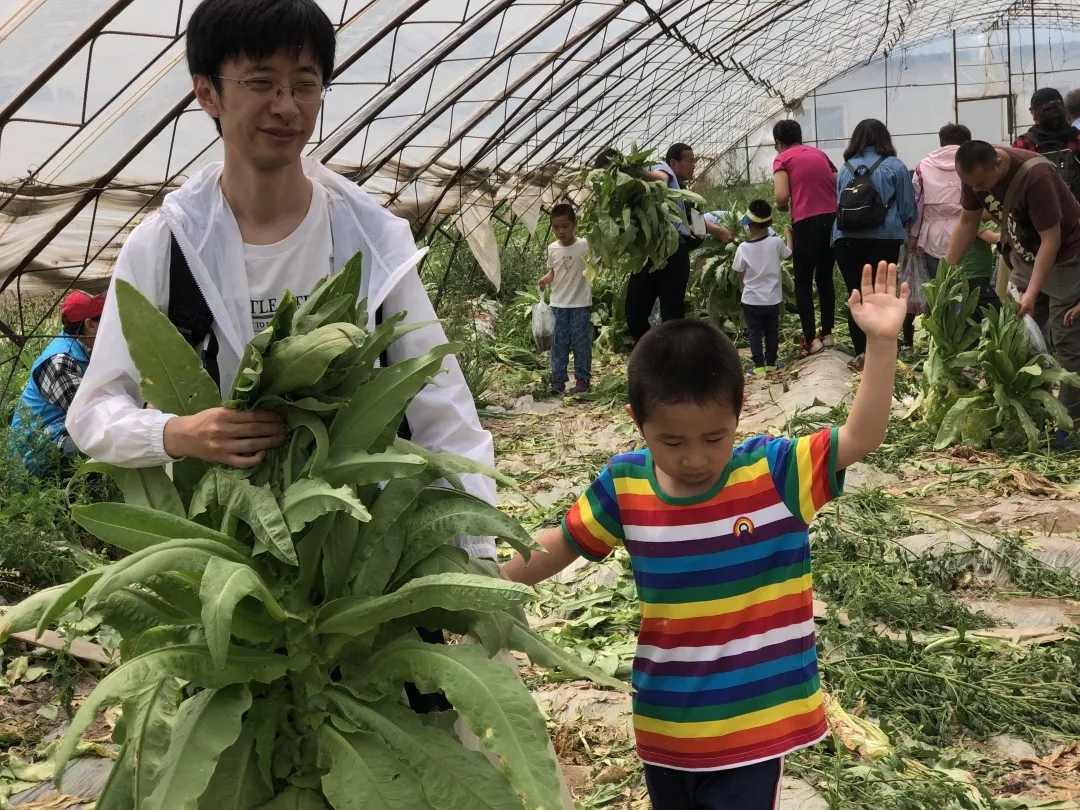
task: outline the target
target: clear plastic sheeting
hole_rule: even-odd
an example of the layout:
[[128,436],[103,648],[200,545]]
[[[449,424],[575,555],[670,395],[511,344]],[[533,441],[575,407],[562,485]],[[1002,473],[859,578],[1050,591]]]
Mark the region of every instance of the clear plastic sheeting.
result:
[[[504,205],[534,228],[537,212],[566,190],[570,174],[608,144],[688,142],[706,156],[721,156],[776,114],[801,113],[806,95],[852,68],[943,36],[997,30],[1012,20],[1064,27],[1080,24],[1080,4],[1042,0],[926,0],[904,3],[876,0],[748,0],[730,3],[680,0],[321,0],[339,31],[338,68],[308,152],[359,183],[386,205],[412,222],[419,237],[443,220],[491,228],[489,219],[475,216],[477,198],[492,209]],[[222,153],[211,122],[194,104],[184,58],[183,30],[196,2],[186,0],[0,0],[0,289],[28,282],[65,286],[78,278],[104,283],[124,234],[161,200],[161,195]],[[958,83],[995,93],[1007,84],[1011,68],[990,52],[964,60]]]

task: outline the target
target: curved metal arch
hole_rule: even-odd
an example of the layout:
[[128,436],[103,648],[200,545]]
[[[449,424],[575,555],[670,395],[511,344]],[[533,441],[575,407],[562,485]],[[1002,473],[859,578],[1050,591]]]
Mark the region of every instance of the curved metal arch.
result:
[[[614,19],[621,13],[622,8],[614,7],[595,21],[595,26],[583,30],[573,37],[568,37],[560,49],[551,51],[530,69],[523,72],[506,87],[502,96],[492,100],[476,111],[452,133],[445,144],[434,150],[431,155],[416,167],[416,173],[420,174],[429,169],[440,160],[443,155],[464,138],[477,126],[484,122],[487,117],[518,90],[532,80],[546,68],[561,58],[571,59],[596,37]],[[539,85],[500,126],[498,132],[504,131],[508,120],[517,116],[524,105],[536,96],[540,89]],[[401,190],[389,196],[391,201],[396,200]]]
[[[385,147],[369,161],[365,161],[362,170],[351,174],[352,178],[361,184],[371,177],[429,125],[466,94],[508,60],[514,57],[523,45],[533,39],[558,19],[581,5],[584,0],[568,0],[555,8],[535,24],[520,34],[499,54],[485,62],[482,68],[475,70],[446,93],[428,110],[402,132],[395,141]],[[505,91],[499,103],[506,98]]]
[[327,164],[348,142],[373,121],[399,96],[411,87],[467,38],[514,4],[515,0],[494,0],[485,10],[464,23],[451,35],[447,37],[435,48],[413,65],[392,83],[379,92],[372,101],[337,128],[312,152],[312,156]]
[[[700,75],[715,66],[703,62],[692,56],[688,56],[673,70],[667,76],[681,77],[672,84],[651,85],[649,90],[651,96],[659,91],[668,94],[680,92],[687,82],[696,80]],[[761,29],[794,12],[796,8],[791,6],[781,13],[766,20],[757,28],[747,31],[745,24],[724,34],[723,39],[728,39],[738,33],[745,35],[729,45],[729,51],[743,44]],[[605,93],[605,104],[593,114],[577,132],[578,138],[594,122],[604,116],[613,104],[620,104],[629,93],[612,97],[609,93]],[[613,133],[616,137],[634,128],[647,114],[638,113],[628,120],[624,119],[624,125]],[[658,131],[650,131],[642,136],[654,140],[666,134],[677,122],[671,120]],[[717,86],[722,86],[730,80],[730,72],[720,75],[715,83],[701,93],[713,92]],[[537,151],[550,144],[554,137],[550,137],[533,148]],[[693,61],[698,63],[695,70],[688,69]],[[589,144],[596,143],[597,137],[588,139]],[[805,5],[810,0],[804,0],[795,6]],[[570,120],[574,120],[584,111],[580,111]],[[619,83],[625,83],[628,77],[624,77]],[[643,104],[639,106],[646,109],[648,104]],[[535,132],[543,127],[536,127]],[[776,6],[769,9],[775,11]],[[703,121],[701,127],[707,124]]]
[[0,130],[20,108],[26,104],[41,88],[78,54],[87,43],[95,39],[109,23],[135,1],[133,0],[115,0],[89,25],[45,68],[21,91],[6,105],[0,109]]
[[[513,131],[509,127],[517,125],[510,122],[517,117],[526,120],[534,114],[535,108],[527,109],[522,104],[502,125],[469,160],[466,164],[458,168],[446,184],[429,210],[433,213],[457,180],[465,176],[490,154],[491,149],[498,143],[505,140]],[[644,19],[604,46],[593,58],[591,63],[579,65],[568,75],[552,74],[552,80],[576,81],[595,64],[615,52],[652,23],[650,19]],[[598,77],[589,84],[588,88],[567,100],[561,107],[548,115],[543,122],[533,129],[533,133],[551,123],[575,101],[609,77]],[[671,0],[664,10],[669,12],[691,0]],[[637,49],[630,56],[635,55],[660,36],[660,31]],[[521,140],[508,154],[514,154],[521,149],[526,140]],[[591,33],[591,38],[606,32],[596,28]],[[419,227],[424,228],[430,219],[430,213]],[[692,9],[686,16],[693,13]]]
[[[547,126],[560,114],[594,89],[596,85],[605,80],[606,77],[600,77],[595,80],[585,87],[580,89],[577,94],[565,100],[558,112],[554,115],[549,116],[535,126],[529,131],[520,137],[519,146],[514,148],[510,154],[512,154],[520,149],[520,145],[525,143],[537,133]],[[632,58],[638,54],[643,48],[646,48],[665,36],[662,31],[658,31],[655,35],[651,37],[642,45],[637,48],[628,58]],[[678,25],[694,13],[698,9],[692,9],[687,13],[673,23]],[[634,34],[638,33],[642,27],[654,24],[651,19],[645,19]],[[660,10],[660,14],[669,13],[671,8],[681,5],[681,3],[676,3],[671,6]],[[578,76],[588,68],[586,67],[573,74],[568,78],[572,81],[575,80]],[[590,123],[600,117],[606,110],[596,112]],[[731,32],[726,32],[722,39],[734,34],[737,30],[733,28]],[[802,0],[795,6],[800,7],[812,0]],[[713,66],[709,65],[701,64],[699,70],[706,69]],[[770,24],[781,17],[774,17],[767,21]],[[602,53],[597,56],[602,59],[607,56],[607,53]],[[518,132],[506,133],[511,136],[517,136]],[[542,145],[546,146],[551,140],[547,140]],[[692,59],[684,60],[683,66]],[[649,61],[647,57],[642,64],[646,64]],[[623,97],[617,97],[620,102]],[[760,13],[754,17],[761,16]],[[579,116],[575,115],[573,120]],[[691,61],[697,61],[696,58]]]

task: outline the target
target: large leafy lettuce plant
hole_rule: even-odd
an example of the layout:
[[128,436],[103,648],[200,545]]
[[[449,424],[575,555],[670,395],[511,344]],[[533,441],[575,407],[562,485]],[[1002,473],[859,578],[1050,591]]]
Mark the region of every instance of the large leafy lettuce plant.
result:
[[[130,553],[128,557],[30,597],[8,613],[4,633],[49,626],[73,606],[99,611],[122,636],[122,664],[106,676],[78,710],[57,756],[59,775],[101,706],[120,701],[124,710],[114,736],[123,748],[96,807],[100,810],[164,810],[168,808],[318,808],[382,810],[553,808],[560,806],[558,774],[543,717],[515,672],[491,657],[504,648],[524,651],[536,662],[616,687],[622,686],[531,633],[520,606],[532,590],[499,579],[494,567],[445,544],[456,534],[496,535],[526,554],[536,546],[516,521],[463,491],[458,475],[493,472],[466,459],[427,451],[396,436],[406,406],[439,370],[452,345],[384,369],[376,366],[381,352],[411,328],[400,313],[369,332],[364,304],[357,305],[360,277],[359,255],[337,276],[323,281],[302,305],[286,293],[270,326],[246,347],[227,407],[269,409],[281,414],[290,429],[287,444],[246,473],[190,459],[175,463],[172,479],[163,469],[121,470],[91,463],[86,469],[114,476],[127,502],[74,507],[74,519],[96,536]],[[147,401],[168,413],[192,414],[221,403],[216,386],[166,317],[130,285],[117,281],[116,293],[124,333]],[[417,716],[402,697],[404,684],[445,695],[454,711]],[[422,641],[415,628],[447,630],[478,642],[444,645]],[[451,730],[458,719],[468,725],[492,756],[467,748]]]

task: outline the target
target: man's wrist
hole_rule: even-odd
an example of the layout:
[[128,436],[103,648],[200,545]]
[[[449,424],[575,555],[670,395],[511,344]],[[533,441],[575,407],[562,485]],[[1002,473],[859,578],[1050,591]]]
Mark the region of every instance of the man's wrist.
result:
[[165,453],[175,460],[179,460],[188,456],[187,439],[183,417],[173,416],[165,422],[162,432],[162,447]]

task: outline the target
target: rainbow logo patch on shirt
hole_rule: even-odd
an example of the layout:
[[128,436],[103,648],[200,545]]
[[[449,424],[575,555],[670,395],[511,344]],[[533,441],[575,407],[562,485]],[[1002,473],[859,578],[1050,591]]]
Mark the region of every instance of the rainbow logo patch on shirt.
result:
[[733,534],[739,538],[746,538],[752,535],[754,531],[754,522],[748,517],[744,516],[736,519],[733,525]]

